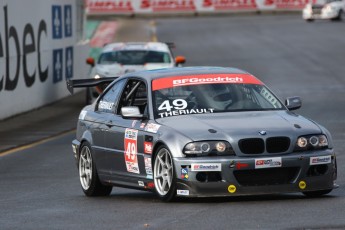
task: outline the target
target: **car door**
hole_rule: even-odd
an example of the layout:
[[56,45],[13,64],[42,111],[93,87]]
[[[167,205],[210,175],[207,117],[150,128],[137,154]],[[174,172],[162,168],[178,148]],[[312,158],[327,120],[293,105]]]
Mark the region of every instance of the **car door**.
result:
[[111,161],[110,163],[109,158],[113,152],[106,146],[105,138],[112,126],[108,124],[116,110],[117,105],[119,96],[127,80],[120,80],[113,85],[109,88],[107,90],[101,97],[96,106],[95,111],[97,119],[93,122],[98,124],[97,131],[94,131],[93,136],[94,141],[96,144],[94,145],[95,153],[95,160],[98,170],[98,174],[102,177],[106,176],[111,174],[111,170],[112,166]]
[[105,137],[106,147],[112,151],[111,159],[113,180],[118,180],[131,185],[130,178],[146,177],[146,173],[143,154],[144,139],[143,134],[140,128],[145,122],[144,120],[124,119],[121,115],[121,108],[125,106],[138,106],[142,114],[145,113],[145,109],[147,105],[147,88],[145,82],[137,79],[129,79],[126,84],[123,91],[118,104],[116,113],[112,115],[108,125],[111,126]]

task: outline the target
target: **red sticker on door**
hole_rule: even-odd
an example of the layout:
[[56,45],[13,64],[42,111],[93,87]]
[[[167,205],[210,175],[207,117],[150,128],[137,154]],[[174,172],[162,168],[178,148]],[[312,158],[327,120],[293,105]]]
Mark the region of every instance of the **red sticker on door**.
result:
[[152,142],[144,142],[144,153],[151,154],[152,154]]
[[125,131],[124,146],[124,151],[126,167],[128,172],[136,173],[138,174],[140,173],[138,165],[137,152],[137,142],[138,130],[131,129],[127,128]]

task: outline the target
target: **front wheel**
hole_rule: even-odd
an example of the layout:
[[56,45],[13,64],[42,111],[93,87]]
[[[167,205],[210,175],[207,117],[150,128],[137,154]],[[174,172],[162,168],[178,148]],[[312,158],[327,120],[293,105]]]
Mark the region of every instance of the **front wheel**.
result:
[[332,190],[333,189],[329,189],[327,190],[312,191],[308,192],[303,192],[304,195],[308,197],[319,197],[327,194],[331,192]]
[[154,172],[153,172],[155,188],[157,194],[160,198],[162,200],[168,202],[172,200],[175,196],[176,188],[176,184],[175,171],[173,163],[173,159],[171,154],[169,150],[164,146],[162,146],[158,148],[158,149],[154,159]]
[[81,186],[84,193],[88,196],[106,196],[110,194],[112,190],[112,186],[108,186],[101,184],[101,183],[99,179],[96,167],[92,157],[92,152],[91,148],[89,144],[86,143],[82,145],[81,149],[78,163],[79,175]]

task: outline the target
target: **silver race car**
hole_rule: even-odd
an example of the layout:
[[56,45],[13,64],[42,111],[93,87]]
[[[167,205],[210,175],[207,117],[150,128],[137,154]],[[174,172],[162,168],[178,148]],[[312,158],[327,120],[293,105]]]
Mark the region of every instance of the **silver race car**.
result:
[[74,155],[77,163],[82,190],[87,196],[110,195],[113,185],[156,192],[163,201],[171,201],[175,196],[187,197],[202,197],[247,195],[300,192],[308,196],[319,196],[330,193],[336,187],[337,167],[335,154],[330,133],[324,127],[291,111],[301,107],[300,97],[287,98],[284,105],[259,79],[246,72],[235,68],[207,67],[186,67],[129,73],[117,79],[74,80],[67,82],[69,89],[112,82],[92,105],[86,106],[79,115],[76,138],[72,143]]
[[[175,46],[174,43],[148,42],[129,42],[125,43],[111,43],[106,45],[102,50],[97,62],[91,57],[87,58],[86,62],[92,67],[91,69],[89,78],[94,79],[109,77],[117,77],[126,73],[142,70],[149,70],[165,68],[171,68],[181,66],[186,60],[184,56],[178,56],[174,57],[172,50]],[[102,92],[102,87],[96,87],[94,88],[87,88],[86,97],[86,103],[91,104],[98,96],[100,92]]]

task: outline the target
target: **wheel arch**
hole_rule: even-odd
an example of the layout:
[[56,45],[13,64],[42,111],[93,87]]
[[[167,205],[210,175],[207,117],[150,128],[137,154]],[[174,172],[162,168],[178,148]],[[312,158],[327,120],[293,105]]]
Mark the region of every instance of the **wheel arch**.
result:
[[88,131],[85,131],[81,137],[80,142],[80,146],[77,156],[79,161],[79,159],[80,153],[82,148],[81,147],[85,144],[83,143],[88,143],[92,149],[93,141],[92,136],[90,131],[86,130]]
[[[162,146],[166,146],[168,149],[170,151],[167,145],[163,141],[159,140],[154,146],[153,150],[152,151],[152,156],[151,161],[152,165],[153,166],[154,164],[154,160],[157,153],[157,150]],[[152,171],[153,169],[153,167],[152,167]]]

